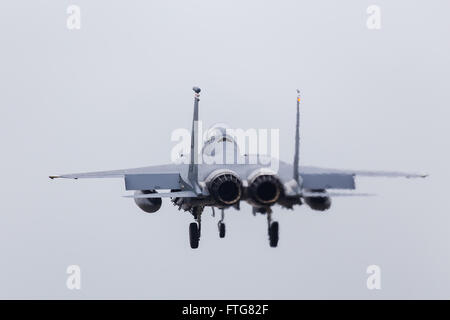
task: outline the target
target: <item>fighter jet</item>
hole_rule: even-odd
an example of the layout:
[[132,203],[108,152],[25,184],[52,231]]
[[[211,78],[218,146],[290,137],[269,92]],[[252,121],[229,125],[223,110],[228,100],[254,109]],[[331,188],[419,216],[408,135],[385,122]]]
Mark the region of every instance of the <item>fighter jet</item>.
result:
[[[355,189],[355,176],[380,177],[398,177],[415,178],[427,176],[422,174],[387,171],[366,171],[333,169],[304,166],[299,166],[300,154],[300,93],[297,89],[297,102],[295,136],[295,150],[293,162],[289,163],[276,159],[278,165],[276,171],[272,169],[269,161],[250,161],[251,155],[237,155],[232,163],[202,163],[198,157],[215,155],[226,148],[236,151],[238,147],[236,142],[225,128],[216,128],[215,133],[205,142],[200,151],[198,133],[200,88],[194,87],[194,106],[189,161],[185,163],[176,163],[119,170],[57,175],[50,176],[51,179],[58,178],[78,179],[91,178],[119,178],[124,179],[126,190],[135,191],[132,195],[124,196],[133,198],[137,206],[147,213],[156,213],[162,205],[162,198],[171,198],[172,203],[180,209],[193,215],[194,221],[189,226],[189,239],[192,250],[198,248],[201,234],[201,218],[205,207],[211,207],[213,216],[215,215],[214,207],[221,210],[221,216],[218,222],[218,230],[220,238],[225,237],[224,210],[228,208],[240,209],[240,201],[245,201],[252,206],[252,213],[266,215],[269,241],[270,247],[277,247],[279,238],[279,223],[272,220],[272,208],[276,205],[290,209],[305,204],[314,210],[323,211],[331,208],[331,197],[363,195],[345,191]],[[256,158],[265,156],[256,154]]]

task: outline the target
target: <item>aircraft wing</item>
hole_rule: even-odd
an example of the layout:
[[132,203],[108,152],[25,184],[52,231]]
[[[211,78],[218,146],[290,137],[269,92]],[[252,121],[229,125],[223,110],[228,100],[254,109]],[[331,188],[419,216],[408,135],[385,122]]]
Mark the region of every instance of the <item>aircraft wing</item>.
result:
[[136,168],[115,170],[107,171],[101,171],[81,173],[54,175],[50,176],[51,179],[58,178],[76,179],[91,178],[122,178],[129,174],[143,174],[163,172],[180,173],[184,170],[185,165],[179,164],[168,164],[164,165],[159,165],[143,167]]
[[[161,189],[184,190],[192,190],[192,187],[187,178],[188,165],[184,164],[168,164],[166,165],[161,165],[119,170],[90,172],[84,173],[66,174],[54,176],[50,176],[51,179],[60,178],[75,179],[98,178],[124,178],[126,190],[150,190]],[[305,166],[301,166],[299,172],[303,182],[303,189],[355,189],[355,183],[354,179],[356,176],[377,177],[401,177],[412,178],[427,177],[423,174],[401,172],[395,171],[377,171],[355,170],[347,170],[315,167]],[[290,175],[291,166],[287,166],[288,171],[286,175]]]
[[185,189],[191,189],[186,177],[187,171],[187,166],[182,164],[169,164],[167,165],[163,165],[126,169],[107,171],[101,171],[81,173],[67,174],[50,176],[51,179],[60,178],[75,179],[98,178],[124,178],[126,190],[143,190],[166,189],[174,189],[178,190]]

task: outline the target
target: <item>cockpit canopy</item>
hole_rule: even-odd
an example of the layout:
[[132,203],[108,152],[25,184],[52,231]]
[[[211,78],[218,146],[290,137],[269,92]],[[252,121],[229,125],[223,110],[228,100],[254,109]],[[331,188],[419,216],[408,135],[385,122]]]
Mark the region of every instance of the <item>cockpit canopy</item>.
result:
[[202,150],[202,154],[209,157],[213,158],[218,161],[228,161],[223,163],[229,163],[230,160],[235,161],[239,155],[239,148],[234,137],[229,133],[225,127],[214,127],[211,131],[207,133],[207,139],[203,146]]

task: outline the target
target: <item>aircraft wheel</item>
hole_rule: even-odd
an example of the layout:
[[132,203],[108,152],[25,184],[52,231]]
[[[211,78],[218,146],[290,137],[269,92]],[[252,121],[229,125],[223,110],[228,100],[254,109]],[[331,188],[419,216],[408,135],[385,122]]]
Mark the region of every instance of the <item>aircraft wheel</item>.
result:
[[277,247],[278,242],[279,238],[279,227],[278,222],[273,222],[270,224],[269,231],[269,239],[270,247]]
[[219,222],[218,225],[219,232],[219,236],[220,238],[224,238],[225,236],[226,231],[225,224],[226,223]]
[[199,244],[199,237],[200,237],[198,224],[196,222],[192,222],[189,226],[189,235],[190,245],[192,249],[194,249],[198,248]]

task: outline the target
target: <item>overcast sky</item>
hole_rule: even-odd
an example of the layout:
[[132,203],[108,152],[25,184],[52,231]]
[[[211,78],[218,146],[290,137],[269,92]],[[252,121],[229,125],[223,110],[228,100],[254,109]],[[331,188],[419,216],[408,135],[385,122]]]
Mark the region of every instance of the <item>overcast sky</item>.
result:
[[[450,206],[448,200],[450,66],[449,1],[331,1],[208,1],[204,0],[144,1],[19,1],[0,2],[0,129],[2,173],[0,211],[0,298],[211,298],[297,299],[302,298],[450,298]],[[121,179],[49,181],[49,174],[128,168],[170,162],[171,132],[178,128],[190,128],[192,117],[192,85],[202,87],[200,115],[206,126],[222,121],[236,128],[280,128],[280,158],[288,162],[293,159],[296,87],[302,90],[301,164],[340,168],[413,171],[431,174],[427,179],[357,179],[358,191],[378,193],[376,197],[335,199],[331,209],[322,214],[303,206],[291,211],[275,208],[274,218],[280,222],[279,248],[269,248],[265,216],[252,217],[250,206],[243,204],[240,211],[230,210],[226,213],[227,237],[219,239],[215,220],[206,209],[199,250],[190,250],[188,239],[189,214],[176,210],[167,199],[157,214],[144,214],[126,194]],[[381,267],[381,290],[366,289],[366,267],[374,264]],[[70,265],[81,266],[82,290],[68,290],[66,268]],[[66,9],[73,3],[81,8],[81,30],[68,30]],[[366,8],[374,3],[381,9],[381,30],[368,30]]]

